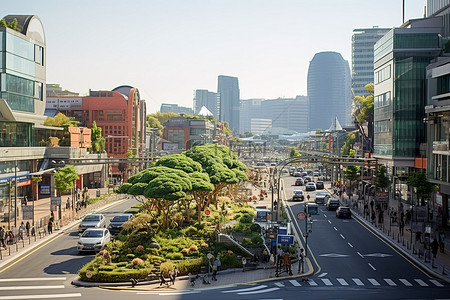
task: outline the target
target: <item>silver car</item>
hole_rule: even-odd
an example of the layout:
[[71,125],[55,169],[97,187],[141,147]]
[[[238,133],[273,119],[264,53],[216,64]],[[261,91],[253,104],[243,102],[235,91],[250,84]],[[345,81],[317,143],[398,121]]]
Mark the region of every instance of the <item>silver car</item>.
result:
[[111,240],[111,236],[108,229],[104,228],[90,228],[85,230],[79,239],[77,247],[78,252],[89,251],[98,251],[102,250],[107,243]]
[[81,233],[85,231],[86,229],[91,228],[97,228],[106,227],[106,219],[104,215],[102,214],[88,214],[82,221],[79,226],[79,227],[78,231]]

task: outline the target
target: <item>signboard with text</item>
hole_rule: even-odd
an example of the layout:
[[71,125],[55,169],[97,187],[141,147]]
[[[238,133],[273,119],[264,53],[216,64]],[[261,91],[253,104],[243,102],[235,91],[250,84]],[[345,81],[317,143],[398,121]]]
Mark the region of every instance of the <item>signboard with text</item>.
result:
[[277,240],[278,244],[293,244],[294,237],[292,236],[294,235],[278,235]]
[[30,205],[31,206],[24,206],[22,207],[23,217],[24,220],[31,220],[33,219],[34,207]]
[[48,184],[41,184],[39,185],[40,189],[40,194],[43,195],[49,195],[51,194],[50,189],[50,185]]
[[51,197],[50,210],[53,211],[57,211],[59,206],[61,205],[61,197]]

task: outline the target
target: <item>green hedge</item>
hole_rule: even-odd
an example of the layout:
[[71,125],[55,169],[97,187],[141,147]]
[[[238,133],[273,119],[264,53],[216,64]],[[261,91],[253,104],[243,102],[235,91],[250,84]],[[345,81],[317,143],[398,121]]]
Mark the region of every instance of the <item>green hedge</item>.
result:
[[87,269],[83,268],[79,273],[80,278],[82,281],[95,282],[124,282],[128,281],[132,278],[140,280],[145,278],[151,271],[151,268],[139,269],[119,269],[112,271],[90,271],[93,277],[89,278],[86,277]]

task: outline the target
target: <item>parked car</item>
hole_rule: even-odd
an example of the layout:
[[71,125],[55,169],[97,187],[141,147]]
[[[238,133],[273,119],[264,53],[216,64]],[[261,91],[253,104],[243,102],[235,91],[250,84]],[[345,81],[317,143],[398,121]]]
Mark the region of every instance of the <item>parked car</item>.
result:
[[307,182],[305,186],[305,190],[308,191],[314,191],[316,190],[316,186],[314,182]]
[[322,181],[316,181],[316,189],[324,189],[324,182]]
[[349,207],[348,207],[341,206],[336,209],[336,217],[341,218],[351,218],[351,212]]
[[133,218],[133,214],[129,213],[125,213],[123,214],[117,215],[112,218],[108,227],[108,228],[111,234],[115,235],[120,233],[121,232],[123,228],[122,225],[129,220]]
[[330,198],[327,203],[326,206],[328,210],[336,210],[340,205],[339,199],[334,198]]
[[315,203],[320,204],[326,204],[328,200],[329,198],[330,200],[331,196],[328,192],[317,192],[316,194]]
[[295,201],[304,201],[305,197],[304,198],[304,194],[302,190],[294,190],[293,193],[292,200]]
[[87,214],[80,224],[78,230],[80,233],[85,231],[86,229],[91,228],[97,228],[106,227],[106,219],[104,215],[102,214]]
[[103,249],[106,244],[111,240],[111,236],[109,230],[105,228],[87,228],[80,237],[78,243],[77,248],[78,252],[89,251],[95,251],[97,252]]
[[297,178],[295,182],[295,186],[303,186],[304,183],[302,178]]

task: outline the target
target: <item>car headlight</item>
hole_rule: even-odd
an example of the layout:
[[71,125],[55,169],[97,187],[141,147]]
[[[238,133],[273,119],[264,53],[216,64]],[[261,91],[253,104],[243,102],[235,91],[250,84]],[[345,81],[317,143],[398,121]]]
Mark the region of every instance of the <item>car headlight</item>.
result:
[[78,245],[83,245],[81,241],[78,241]]

